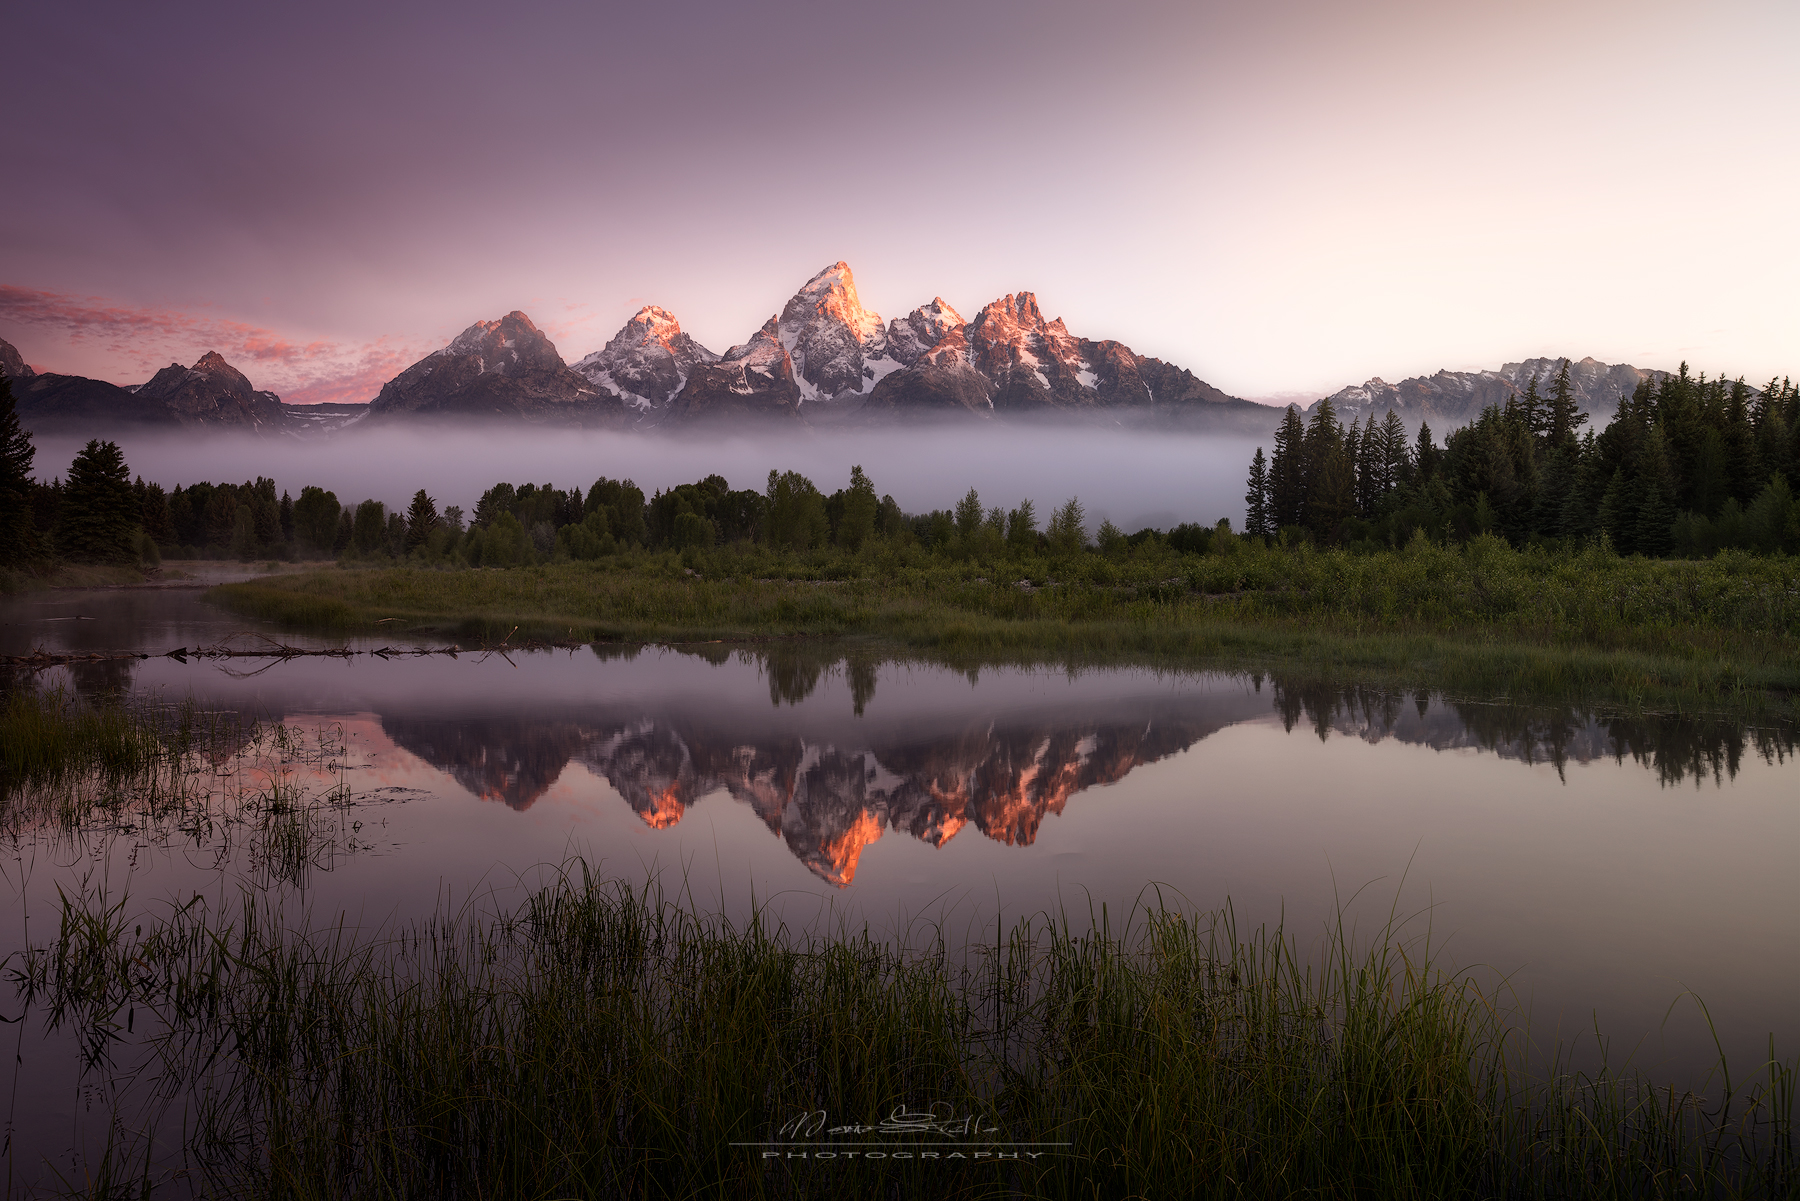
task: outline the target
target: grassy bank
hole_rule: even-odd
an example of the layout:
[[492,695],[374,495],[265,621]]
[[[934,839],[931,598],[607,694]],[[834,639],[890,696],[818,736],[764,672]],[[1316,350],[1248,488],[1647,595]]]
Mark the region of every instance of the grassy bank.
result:
[[[590,877],[584,865],[510,911],[455,913],[387,936],[293,928],[250,899],[236,912],[181,906],[165,921],[129,930],[120,909],[66,902],[58,938],[28,956],[19,978],[28,995],[91,1027],[114,1029],[127,1006],[155,1015],[161,1069],[192,1095],[184,1164],[208,1194],[239,1196],[654,1197],[1784,1197],[1795,1189],[1794,1063],[1768,1063],[1730,1092],[1699,1099],[1615,1075],[1533,1079],[1504,1010],[1467,980],[1446,976],[1393,928],[1359,948],[1340,930],[1310,959],[1280,930],[1240,935],[1230,917],[1149,910],[1081,932],[1059,921],[1026,922],[962,953],[927,934],[906,949],[850,931],[819,938],[699,916],[655,893]],[[882,1128],[899,1111],[935,1115],[939,1129]]]
[[138,565],[106,564],[55,564],[38,571],[12,569],[0,570],[0,597],[61,588],[85,588],[130,586],[144,583],[152,574]]
[[498,641],[508,635],[606,640],[698,641],[768,637],[869,637],[949,660],[1142,659],[1379,676],[1396,684],[1449,685],[1492,695],[1526,695],[1647,705],[1793,708],[1800,686],[1800,561],[1729,554],[1697,563],[1623,558],[1597,547],[1577,552],[1516,551],[1497,539],[1479,538],[1461,548],[1418,541],[1402,551],[1365,554],[1237,543],[1226,553],[948,561],[908,548],[883,547],[862,556],[780,554],[750,545],[677,555],[631,552],[598,561],[502,570],[334,569],[223,587],[211,595],[235,611],[309,629]]

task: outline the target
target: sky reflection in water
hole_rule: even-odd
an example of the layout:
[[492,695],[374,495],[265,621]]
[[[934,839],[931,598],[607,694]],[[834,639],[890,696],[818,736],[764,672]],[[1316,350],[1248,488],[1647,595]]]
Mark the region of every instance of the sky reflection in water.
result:
[[[282,884],[318,918],[381,926],[489,891],[505,898],[576,854],[630,879],[656,870],[701,906],[742,917],[754,900],[795,926],[990,937],[997,917],[1126,910],[1153,885],[1181,906],[1208,910],[1231,901],[1243,925],[1285,919],[1306,947],[1342,901],[1365,932],[1396,910],[1458,965],[1508,977],[1545,1040],[1600,1026],[1646,1067],[1696,1072],[1712,1059],[1710,1039],[1692,1011],[1663,1019],[1684,989],[1699,992],[1738,1060],[1759,1060],[1770,1032],[1793,1054],[1792,996],[1800,995],[1800,885],[1791,869],[1800,841],[1793,731],[1670,718],[1621,722],[1580,713],[1244,676],[983,668],[973,672],[779,644],[763,651],[655,649],[384,661],[292,660],[267,669],[155,659],[44,673],[39,682],[91,692],[114,688],[308,729],[342,731],[358,850],[321,853]],[[11,856],[6,946],[18,946],[28,911],[41,938],[59,885],[103,879],[149,913],[172,896],[235,896],[245,873],[206,851],[125,831],[91,839],[77,850],[24,840]],[[206,610],[177,611],[153,633],[200,643]]]

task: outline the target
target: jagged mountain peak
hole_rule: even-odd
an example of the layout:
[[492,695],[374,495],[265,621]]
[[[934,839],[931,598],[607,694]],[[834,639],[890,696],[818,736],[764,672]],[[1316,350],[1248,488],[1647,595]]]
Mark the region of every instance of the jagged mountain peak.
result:
[[437,417],[482,418],[519,418],[536,423],[600,427],[621,424],[629,415],[616,395],[602,392],[566,365],[551,341],[523,312],[515,310],[494,321],[477,321],[441,349],[424,357],[384,385],[369,409],[372,419],[385,420],[402,413],[419,413]]
[[207,377],[222,376],[228,384],[234,386],[240,384],[245,389],[254,390],[245,376],[216,351],[209,351],[196,362],[191,370],[195,373]]
[[277,429],[287,424],[276,393],[256,390],[247,378],[217,351],[208,351],[189,368],[173,362],[136,390],[138,396],[161,401],[188,423],[251,427],[255,429]]
[[853,394],[866,394],[880,378],[903,365],[888,356],[886,331],[878,314],[862,307],[850,266],[840,261],[818,272],[789,300],[779,316],[779,336],[792,361],[796,381],[804,401],[834,400]]
[[840,322],[854,332],[862,342],[881,331],[881,321],[878,315],[863,308],[856,289],[853,273],[845,262],[840,261],[816,273],[790,300],[781,314],[782,321],[790,327],[804,322],[810,317],[824,318]]
[[910,367],[940,342],[948,333],[965,325],[964,319],[941,297],[935,297],[929,305],[921,306],[903,318],[897,318],[890,322],[886,332],[888,354],[904,366]]
[[720,358],[723,363],[741,364],[754,369],[763,369],[789,355],[782,340],[780,318],[773,314],[755,335],[744,343],[734,346]]
[[525,313],[515,310],[496,320],[476,322],[460,333],[437,354],[474,356],[481,361],[481,370],[505,374],[517,370],[559,367],[564,365],[553,344]]
[[720,357],[685,334],[674,315],[660,306],[648,305],[641,308],[603,348],[572,365],[574,370],[592,383],[618,396],[641,412],[663,407],[679,393],[696,366],[717,362]]

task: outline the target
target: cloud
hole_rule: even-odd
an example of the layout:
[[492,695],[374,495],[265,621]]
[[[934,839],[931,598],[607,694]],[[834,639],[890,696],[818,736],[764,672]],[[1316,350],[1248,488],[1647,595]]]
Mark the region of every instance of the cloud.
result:
[[271,329],[212,314],[121,304],[99,297],[81,297],[54,291],[0,284],[0,323],[35,327],[75,350],[98,354],[123,376],[144,379],[169,362],[192,363],[209,350],[216,350],[249,376],[257,387],[275,391],[290,403],[370,400],[382,384],[433,348],[386,336],[364,343],[295,339]]

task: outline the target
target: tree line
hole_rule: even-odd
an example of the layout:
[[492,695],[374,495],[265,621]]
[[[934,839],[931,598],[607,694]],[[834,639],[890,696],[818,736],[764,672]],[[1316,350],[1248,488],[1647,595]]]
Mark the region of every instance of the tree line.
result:
[[1290,405],[1274,436],[1272,457],[1258,447],[1247,476],[1246,533],[1282,541],[1372,547],[1402,545],[1418,531],[1441,541],[1495,534],[1516,545],[1605,539],[1620,554],[1703,556],[1729,549],[1800,553],[1800,387],[1784,377],[1754,391],[1742,381],[1690,376],[1688,367],[1635,388],[1603,431],[1581,430],[1588,417],[1577,408],[1565,359],[1546,393],[1535,376],[1524,389],[1437,445],[1427,424],[1410,439],[1397,412],[1343,427],[1329,398],[1320,402],[1309,421]]
[[[419,490],[403,512],[370,498],[350,505],[320,486],[304,486],[296,499],[265,476],[238,484],[199,482],[171,490],[131,477],[119,446],[95,439],[76,455],[65,479],[34,480],[35,447],[17,419],[9,384],[0,376],[0,568],[55,562],[155,563],[164,557],[329,558],[488,567],[596,560],[636,549],[694,552],[746,543],[779,551],[859,553],[870,546],[904,544],[957,558],[1226,550],[1237,542],[1228,520],[1127,534],[1106,520],[1090,535],[1085,507],[1073,496],[1042,519],[1029,498],[1011,507],[986,505],[974,487],[948,508],[908,514],[855,466],[846,485],[828,494],[799,472],[770,472],[762,489],[737,490],[718,474],[646,496],[633,481],[601,478],[585,489],[500,482],[486,490],[470,515]],[[1328,399],[1305,422],[1291,405],[1276,432],[1272,457],[1259,446],[1249,468],[1244,534],[1279,545],[1401,546],[1418,534],[1443,542],[1495,534],[1517,545],[1605,539],[1620,554],[1703,556],[1726,548],[1800,553],[1800,388],[1784,379],[1755,392],[1739,380],[1693,378],[1686,368],[1635,390],[1603,431],[1583,430],[1565,360],[1546,393],[1534,378],[1522,392],[1437,444],[1427,425],[1411,438],[1397,413],[1344,427]]]

